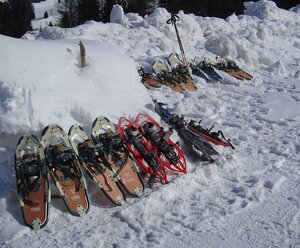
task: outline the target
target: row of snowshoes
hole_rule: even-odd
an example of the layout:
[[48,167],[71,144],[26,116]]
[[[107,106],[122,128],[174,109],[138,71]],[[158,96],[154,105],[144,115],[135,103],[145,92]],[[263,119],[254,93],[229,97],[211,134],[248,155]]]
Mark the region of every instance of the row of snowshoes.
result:
[[[183,60],[175,53],[171,53],[168,59],[168,65],[163,60],[159,59],[155,60],[152,67],[153,73],[146,73],[142,67],[138,67],[138,71],[141,78],[141,82],[148,88],[158,88],[164,85],[168,86],[173,90],[180,93],[184,92],[186,90],[194,91],[197,89],[192,78],[188,67],[184,65]],[[205,81],[210,82],[220,82],[223,78],[218,74],[216,70],[219,70],[224,72],[231,76],[241,80],[250,80],[253,78],[251,75],[240,68],[237,65],[234,61],[222,58],[218,56],[215,63],[208,58],[200,59],[199,57],[195,57],[190,64],[191,69],[193,74],[204,79]]]
[[59,126],[55,124],[51,124],[44,129],[40,140],[33,135],[29,134],[22,136],[18,142],[15,155],[15,165],[17,185],[17,191],[25,223],[33,229],[38,230],[45,226],[48,220],[49,205],[51,197],[50,184],[50,178],[51,176],[68,210],[72,215],[79,216],[83,216],[88,212],[90,207],[86,181],[83,173],[83,169],[113,204],[120,205],[125,204],[125,195],[123,191],[134,197],[138,197],[142,195],[144,190],[144,185],[131,156],[125,147],[113,124],[109,120],[104,117],[98,117],[93,124],[91,139],[89,139],[83,128],[78,125],[73,125],[70,129],[68,134]]
[[[186,161],[181,148],[170,139],[171,131],[164,131],[160,125],[147,114],[138,114],[134,123],[124,117],[120,117],[117,131],[114,124],[104,117],[96,118],[92,126],[91,137],[90,139],[81,126],[76,124],[71,127],[68,134],[59,126],[55,124],[50,124],[44,129],[40,140],[32,134],[23,135],[18,142],[15,155],[15,165],[18,195],[25,224],[37,231],[47,224],[51,196],[50,185],[51,176],[69,212],[76,216],[83,216],[88,212],[90,207],[86,181],[83,172],[87,174],[113,204],[121,205],[125,203],[125,192],[134,197],[140,197],[144,191],[144,186],[140,171],[148,178],[148,186],[152,187],[155,182],[168,183],[167,171],[186,173]],[[139,172],[136,167],[136,163],[139,167]]]
[[226,147],[230,147],[235,150],[235,148],[230,139],[226,139],[222,131],[212,132],[213,126],[209,129],[201,125],[201,121],[197,122],[191,119],[190,122],[186,122],[186,121],[183,117],[179,117],[178,115],[170,113],[164,106],[165,104],[155,101],[155,109],[162,119],[168,124],[177,132],[179,137],[187,144],[192,146],[196,150],[201,153],[202,158],[207,161],[212,162],[216,160],[219,156],[218,151],[212,146],[214,145]]

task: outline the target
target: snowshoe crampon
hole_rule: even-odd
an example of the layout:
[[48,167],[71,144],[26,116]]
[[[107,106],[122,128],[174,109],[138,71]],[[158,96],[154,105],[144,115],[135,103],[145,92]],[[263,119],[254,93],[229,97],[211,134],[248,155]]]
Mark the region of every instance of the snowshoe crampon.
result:
[[160,155],[161,161],[161,165],[173,171],[177,172],[186,173],[186,161],[183,153],[179,145],[174,143],[170,138],[171,134],[172,134],[172,130],[164,131],[162,127],[152,118],[148,114],[141,113],[136,116],[135,126],[143,135],[146,139],[150,141],[152,147],[156,153]]
[[76,216],[84,216],[89,210],[89,202],[86,183],[80,167],[80,163],[68,139],[68,137],[61,127],[55,124],[51,124],[44,129],[42,134],[41,141],[45,147],[47,161],[53,180],[57,187],[70,213]]
[[192,78],[190,74],[189,69],[183,62],[179,57],[180,56],[176,53],[171,53],[169,56],[168,61],[172,69],[176,76],[176,80],[181,82],[187,90],[194,91],[197,89]]
[[150,142],[140,133],[138,129],[136,129],[133,123],[125,117],[120,117],[118,124],[118,130],[127,148],[131,153],[138,164],[146,173],[150,174],[148,184],[151,188],[156,178],[160,178],[162,183],[168,183],[168,181],[165,169],[161,164],[161,159],[159,155],[155,153]]
[[15,153],[15,166],[18,197],[20,202],[22,213],[26,225],[35,230],[38,230],[44,227],[48,221],[49,205],[51,197],[49,182],[49,177],[48,170],[45,159],[44,147],[36,137],[30,134],[22,136],[18,142]]
[[176,92],[183,93],[185,89],[185,88],[184,84],[177,81],[173,72],[174,71],[169,70],[165,64],[162,60],[155,60],[152,67],[154,72],[161,82],[163,84],[169,87],[174,91]]
[[129,152],[124,145],[122,140],[120,136],[117,132],[113,123],[110,122],[107,118],[100,116],[93,121],[92,134],[92,138],[94,142],[98,145],[102,145],[104,150],[105,158],[114,174],[114,176],[126,191],[129,194],[136,197],[140,197],[144,191],[144,185],[141,178],[139,173],[136,168],[135,164]]
[[125,197],[118,185],[118,179],[114,177],[114,174],[109,167],[108,162],[105,157],[103,145],[95,145],[93,141],[89,139],[86,133],[80,125],[74,124],[70,129],[68,135],[69,135],[69,139],[74,150],[81,160],[84,169],[93,181],[99,188],[108,198],[112,202],[117,205],[121,205],[125,204]]
[[162,86],[160,80],[155,76],[149,73],[144,72],[143,66],[142,68],[141,66],[137,68],[138,72],[141,77],[141,81],[145,86],[145,87],[149,89],[154,88],[160,88]]

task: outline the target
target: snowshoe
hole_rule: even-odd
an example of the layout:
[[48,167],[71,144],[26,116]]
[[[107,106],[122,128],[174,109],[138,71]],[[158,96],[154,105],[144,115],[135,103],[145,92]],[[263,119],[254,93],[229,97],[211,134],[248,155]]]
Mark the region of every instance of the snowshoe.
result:
[[205,76],[208,80],[206,81],[211,82],[218,82],[222,80],[222,77],[214,70],[212,61],[208,58],[204,58],[202,61],[199,57],[195,57],[193,61],[192,68],[193,72],[195,75],[199,75],[201,78],[201,74],[205,74]]
[[235,62],[231,60],[220,58],[222,57],[218,56],[217,55],[216,62],[214,65],[215,68],[219,70],[221,70],[234,77],[241,80],[247,79],[245,80],[250,80],[254,77],[237,66]]
[[117,132],[114,125],[106,118],[101,116],[96,118],[93,124],[92,131],[92,139],[97,145],[102,144],[105,156],[105,159],[109,162],[111,170],[114,172],[114,176],[119,182],[126,191],[129,194],[135,197],[139,197],[143,194],[144,190],[144,186],[140,175],[135,166],[135,164],[129,152],[124,145],[120,136]]
[[161,82],[163,84],[171,88],[173,91],[181,93],[184,92],[185,88],[185,85],[182,83],[176,80],[175,76],[173,72],[174,71],[169,70],[165,64],[162,60],[155,60],[154,64],[153,65],[153,71],[157,77]]
[[51,197],[49,182],[49,174],[45,159],[44,147],[36,137],[30,134],[28,134],[21,137],[18,142],[15,153],[15,165],[17,188],[18,197],[21,207],[23,218],[26,225],[35,230],[38,230],[44,227],[48,223],[49,209],[49,205]]
[[232,144],[230,139],[226,139],[224,136],[222,131],[212,132],[213,126],[209,129],[208,129],[201,125],[201,121],[200,120],[197,124],[194,120],[191,120],[188,124],[187,126],[188,130],[189,130],[194,133],[201,136],[208,141],[216,145],[220,145],[225,147],[229,147],[229,145],[232,149],[236,149],[235,148]]
[[174,143],[170,138],[173,132],[172,128],[167,132],[152,118],[146,114],[138,114],[135,121],[135,126],[143,135],[146,139],[150,141],[153,148],[157,154],[161,154],[161,163],[165,167],[176,172],[186,173],[186,161],[183,153],[179,145]]
[[104,148],[102,144],[95,145],[93,141],[89,139],[86,133],[80,125],[74,124],[70,129],[68,134],[70,142],[74,150],[81,160],[83,168],[100,189],[108,198],[112,202],[117,205],[121,205],[125,204],[125,197],[122,191],[118,186],[118,180],[114,176],[114,174],[110,168],[110,163],[106,160],[105,155]]
[[145,73],[143,67],[141,67],[141,66],[137,68],[138,72],[142,79],[141,78],[141,82],[145,85],[145,87],[149,89],[154,88],[159,88],[161,87],[161,83],[159,79],[155,76],[149,73]]
[[187,126],[186,122],[183,117],[179,117],[178,115],[172,114],[167,110],[168,109],[163,108],[163,104],[156,101],[154,101],[155,103],[155,109],[160,116],[164,120],[174,129],[175,129],[179,136],[181,138],[188,144],[192,145],[196,150],[200,151],[201,154],[204,159],[211,162],[215,160],[219,155],[219,153],[201,136],[188,130],[186,126]]
[[183,61],[180,59],[178,54],[176,53],[171,53],[169,56],[168,61],[172,69],[176,76],[176,79],[185,85],[185,88],[191,91],[195,91],[197,88],[194,83],[192,78],[191,77],[188,67],[184,65]]
[[60,126],[53,124],[49,124],[43,131],[41,139],[42,144],[45,146],[45,152],[48,164],[53,180],[57,187],[70,213],[75,216],[84,216],[89,210],[89,200],[88,198],[86,182],[80,167],[80,163],[76,154],[72,148],[67,135]]
[[146,173],[151,174],[148,183],[149,187],[152,187],[155,180],[158,175],[163,183],[168,183],[167,177],[165,169],[161,164],[161,160],[159,156],[154,152],[150,142],[145,139],[140,132],[136,129],[131,121],[124,117],[120,117],[118,124],[118,130],[127,148],[131,153],[138,164]]

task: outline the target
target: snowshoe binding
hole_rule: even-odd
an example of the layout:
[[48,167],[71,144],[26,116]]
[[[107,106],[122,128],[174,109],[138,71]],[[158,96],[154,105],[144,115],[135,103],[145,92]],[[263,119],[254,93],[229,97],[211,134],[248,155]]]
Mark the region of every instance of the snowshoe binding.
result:
[[168,61],[172,69],[176,76],[176,79],[182,83],[185,87],[187,89],[191,91],[195,91],[197,88],[194,83],[189,71],[189,69],[183,62],[179,57],[180,56],[176,53],[171,53],[169,56]]
[[157,77],[161,82],[161,84],[163,84],[169,87],[174,91],[176,92],[183,93],[185,89],[186,88],[184,84],[176,80],[175,76],[172,70],[169,70],[165,64],[162,60],[155,60],[154,64],[153,65],[153,71]]

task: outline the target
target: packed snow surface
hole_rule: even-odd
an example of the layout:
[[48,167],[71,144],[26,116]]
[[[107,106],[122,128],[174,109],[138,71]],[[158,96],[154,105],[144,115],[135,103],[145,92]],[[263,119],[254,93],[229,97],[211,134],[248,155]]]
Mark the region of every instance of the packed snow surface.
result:
[[[224,247],[300,247],[300,55],[300,22],[299,5],[288,11],[280,9],[271,1],[247,2],[245,14],[240,16],[232,15],[225,20],[217,18],[200,17],[179,12],[178,27],[189,62],[196,56],[214,59],[217,55],[235,60],[238,65],[254,76],[252,81],[240,81],[218,71],[223,78],[221,83],[207,83],[198,77],[193,76],[198,88],[196,92],[175,93],[165,86],[156,90],[147,90],[140,82],[136,67],[142,65],[149,72],[155,58],[166,59],[171,52],[179,52],[174,27],[165,23],[171,14],[159,7],[150,15],[143,18],[133,13],[123,15],[117,6],[112,17],[119,18],[117,23],[102,24],[90,21],[76,28],[64,29],[49,26],[40,32],[27,34],[21,40],[0,36],[1,55],[0,68],[0,239],[0,247]],[[138,112],[147,112],[158,120],[151,98],[167,103],[170,110],[189,119],[201,120],[208,127],[214,124],[216,130],[221,129],[237,148],[233,151],[220,149],[222,155],[216,162],[209,164],[202,161],[186,144],[182,144],[188,163],[188,173],[184,175],[171,175],[171,182],[167,185],[156,184],[154,189],[147,189],[140,199],[128,198],[126,205],[119,207],[104,207],[103,197],[92,183],[88,184],[92,210],[82,218],[72,217],[67,211],[61,199],[53,197],[50,208],[50,221],[44,229],[36,233],[24,226],[16,192],[14,169],[14,148],[21,135],[30,132],[40,136],[42,129],[50,123],[57,123],[67,131],[72,124],[79,122],[88,132],[96,116],[104,115],[116,122],[120,116],[134,117]],[[79,40],[86,46],[88,67],[79,68]],[[181,142],[174,133],[173,139]]]

